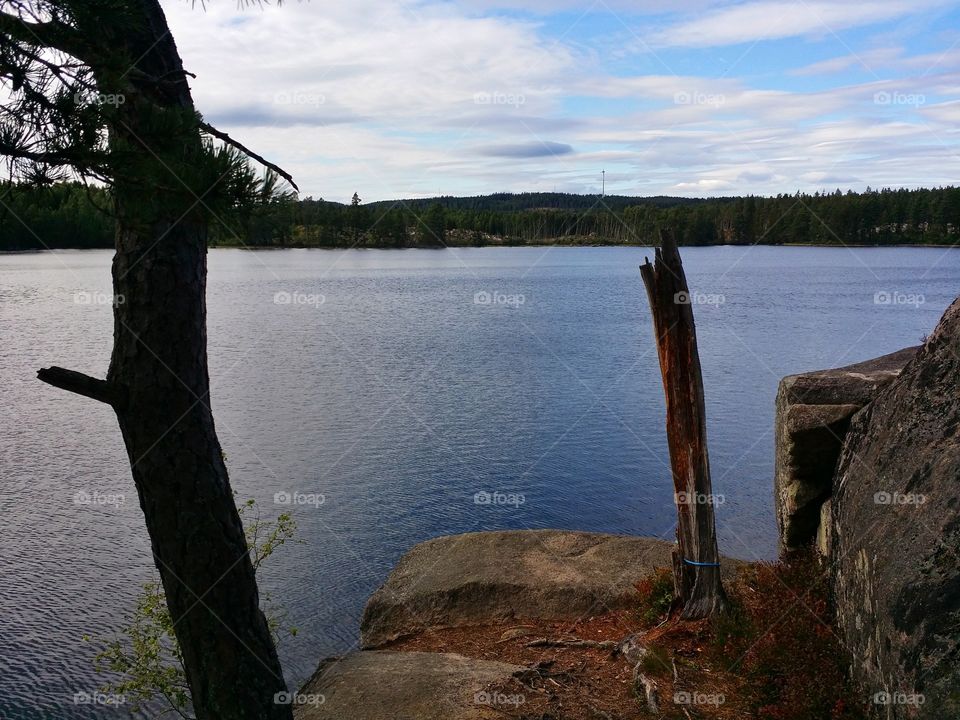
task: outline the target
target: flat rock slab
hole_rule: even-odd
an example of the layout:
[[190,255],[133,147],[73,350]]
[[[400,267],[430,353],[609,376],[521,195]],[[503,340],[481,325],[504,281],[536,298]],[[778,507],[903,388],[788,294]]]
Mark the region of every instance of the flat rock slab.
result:
[[[393,640],[431,628],[450,627],[521,618],[570,619],[631,607],[637,602],[634,584],[658,567],[671,567],[672,542],[649,538],[554,530],[526,530],[470,533],[433,539],[413,547],[400,561],[386,581],[368,601],[361,622],[361,645],[365,648],[379,647]],[[728,572],[741,563],[732,560],[724,565]]]
[[325,661],[314,676],[298,693],[294,710],[296,720],[450,720],[491,720],[505,717],[497,708],[497,701],[510,702],[510,696],[492,696],[484,690],[488,684],[508,678],[521,667],[510,664],[469,658],[454,654],[441,653],[362,651],[335,660]]

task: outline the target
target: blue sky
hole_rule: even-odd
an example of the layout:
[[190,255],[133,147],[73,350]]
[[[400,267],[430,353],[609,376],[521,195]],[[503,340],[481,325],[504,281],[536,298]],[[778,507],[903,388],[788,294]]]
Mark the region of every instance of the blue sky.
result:
[[357,191],[364,200],[506,191],[598,192],[601,170],[606,170],[608,194],[706,196],[955,184],[960,173],[960,9],[955,3],[932,0],[865,0],[858,2],[779,0],[662,2],[658,0],[575,2],[559,0],[429,2],[309,2],[242,10],[228,0],[210,3],[205,11],[183,0],[163,0],[187,68],[196,74],[194,97],[208,119],[293,172],[304,194],[344,201]]

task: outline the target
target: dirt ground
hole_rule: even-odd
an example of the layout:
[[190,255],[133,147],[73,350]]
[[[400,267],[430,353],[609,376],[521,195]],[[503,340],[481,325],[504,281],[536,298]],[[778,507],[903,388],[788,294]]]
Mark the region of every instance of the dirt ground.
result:
[[[487,701],[506,718],[529,720],[628,720],[653,717],[672,718],[737,719],[751,716],[745,703],[748,691],[740,677],[714,660],[706,645],[708,631],[705,623],[671,621],[646,630],[636,613],[623,611],[587,618],[574,624],[535,622],[514,622],[436,630],[397,641],[385,650],[452,652],[466,656],[508,662],[529,668],[503,685],[487,687]],[[610,646],[635,633],[642,633],[643,645],[649,649],[640,672],[656,685],[658,713],[649,708],[643,686],[634,682],[633,664]],[[544,638],[554,641],[605,643],[602,647],[537,647],[536,641]]]

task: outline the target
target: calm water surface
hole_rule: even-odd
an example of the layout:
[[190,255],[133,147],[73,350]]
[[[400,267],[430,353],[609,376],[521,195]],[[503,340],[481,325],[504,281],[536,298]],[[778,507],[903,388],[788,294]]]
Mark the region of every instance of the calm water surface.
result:
[[[292,506],[303,544],[286,547],[265,569],[261,583],[301,632],[280,648],[285,670],[294,685],[308,676],[322,657],[356,647],[361,606],[401,554],[415,543],[435,535],[487,529],[554,527],[672,537],[674,518],[664,427],[662,393],[647,304],[637,267],[649,251],[636,248],[493,248],[443,251],[214,251],[210,253],[209,322],[212,392],[218,429],[238,496],[256,499],[268,516],[292,507],[274,504],[275,493],[323,494],[325,504]],[[0,457],[0,719],[87,718],[127,715],[73,703],[73,694],[98,688],[84,634],[107,636],[130,610],[139,585],[154,575],[146,535],[115,419],[102,405],[46,386],[35,379],[36,369],[54,364],[102,376],[108,364],[112,332],[109,267],[111,252],[89,251],[0,255]],[[771,496],[773,401],[781,375],[850,363],[919,343],[960,289],[960,253],[942,249],[717,248],[682,250],[695,301],[709,418],[709,436],[715,491],[726,499],[717,511],[722,551],[743,558],[772,558],[777,537]],[[477,505],[477,492],[523,494],[521,505]],[[119,501],[77,505],[77,492]],[[876,293],[890,293],[894,303],[875,303]],[[919,294],[924,303],[902,304]]]

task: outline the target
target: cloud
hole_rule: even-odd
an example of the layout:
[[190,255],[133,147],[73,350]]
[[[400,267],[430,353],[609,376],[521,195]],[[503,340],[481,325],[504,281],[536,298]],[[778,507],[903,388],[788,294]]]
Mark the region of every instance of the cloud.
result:
[[[607,191],[616,193],[709,195],[787,192],[845,187],[949,184],[959,176],[960,104],[946,101],[960,96],[960,48],[909,56],[897,48],[916,46],[905,36],[888,50],[845,36],[849,53],[804,66],[807,57],[824,57],[823,49],[796,59],[796,75],[817,76],[810,82],[754,64],[748,52],[729,77],[715,78],[715,67],[673,59],[696,57],[680,45],[661,54],[685,74],[672,75],[652,60],[634,63],[629,55],[610,60],[614,39],[585,26],[611,12],[632,23],[640,13],[651,13],[661,25],[659,40],[704,47],[747,39],[827,33],[816,14],[834,28],[895,18],[899,28],[913,7],[933,7],[933,0],[867,0],[863,4],[808,2],[802,19],[790,13],[804,2],[703,0],[693,18],[690,7],[644,0],[630,13],[627,1],[599,3],[575,26],[571,0],[561,0],[561,11],[541,0],[524,0],[509,13],[489,9],[502,0],[399,0],[395,4],[361,0],[338,4],[290,3],[242,12],[229,2],[210,3],[205,11],[178,0],[161,0],[188,70],[198,74],[190,83],[199,109],[218,127],[293,173],[305,194],[347,201],[356,189],[365,200],[512,190],[598,192],[600,168],[607,169]],[[884,80],[853,84],[842,73],[862,62],[884,71]],[[876,102],[877,92],[896,98],[924,95],[925,103]]]
[[822,172],[808,172],[800,176],[805,182],[816,185],[832,185],[836,186],[843,185],[848,187],[852,184],[858,184],[860,179],[852,175],[847,175],[833,174]]
[[547,141],[537,141],[525,143],[496,145],[487,146],[479,149],[477,153],[490,157],[513,158],[533,158],[556,157],[573,153],[574,149],[571,145],[562,143]]
[[359,116],[324,108],[322,102],[308,105],[296,106],[280,109],[270,105],[252,105],[230,108],[221,108],[207,114],[212,122],[228,127],[289,128],[296,127],[323,126],[355,122],[361,119]]
[[499,113],[495,114],[477,113],[470,113],[445,119],[439,117],[437,121],[438,126],[442,126],[472,130],[478,129],[486,131],[512,133],[527,135],[532,133],[537,135],[568,131],[582,128],[589,125],[588,121],[567,117],[554,117]]
[[657,46],[678,46],[694,48],[723,46],[817,34],[831,34],[853,27],[875,24],[892,20],[923,9],[946,4],[945,0],[866,0],[862,2],[830,2],[823,0],[804,2],[777,0],[759,0],[713,10],[666,28],[654,36],[653,44]]
[[769,171],[755,170],[743,170],[738,176],[738,180],[748,183],[753,183],[767,181],[775,177],[774,173]]
[[719,191],[727,191],[735,189],[734,183],[717,179],[699,179],[699,180],[677,183],[669,188],[670,192],[684,193],[707,194],[715,193]]
[[556,78],[577,75],[576,55],[566,46],[555,46],[539,36],[535,25],[517,20],[459,15],[442,3],[382,3],[360,0],[346,4],[286,3],[249,12],[241,26],[233,22],[238,12],[232,3],[213,3],[204,12],[185,3],[165,0],[165,8],[187,66],[199,77],[192,83],[197,100],[205,110],[242,104],[277,104],[276,97],[318,97],[357,116],[372,117],[395,126],[415,120],[416,124],[477,108],[478,96],[487,96],[493,110],[513,111],[519,98],[522,112],[530,115],[552,109],[557,98]]
[[869,72],[893,66],[903,59],[904,49],[897,47],[879,48],[858,53],[853,53],[817,62],[791,71],[792,76],[811,76],[836,74],[850,69],[865,70]]
[[[634,14],[656,15],[676,12],[677,3],[673,0],[606,0],[595,2],[587,2],[580,0],[466,0],[463,5],[468,8],[485,11],[494,10],[501,10],[549,14],[565,11],[574,11],[577,16],[590,13],[603,14]],[[696,11],[721,4],[726,0],[684,0],[684,7],[688,12]]]
[[879,48],[835,57],[792,70],[790,74],[794,76],[820,76],[834,74],[853,69],[876,73],[882,70],[891,70],[901,73],[913,72],[925,77],[934,74],[948,72],[960,65],[960,48],[953,46],[943,51],[913,55],[906,55],[902,47]]
[[[950,101],[942,103],[930,105],[921,109],[921,113],[931,120],[941,123],[953,125],[960,125],[960,101]],[[954,149],[954,155],[957,150]]]

